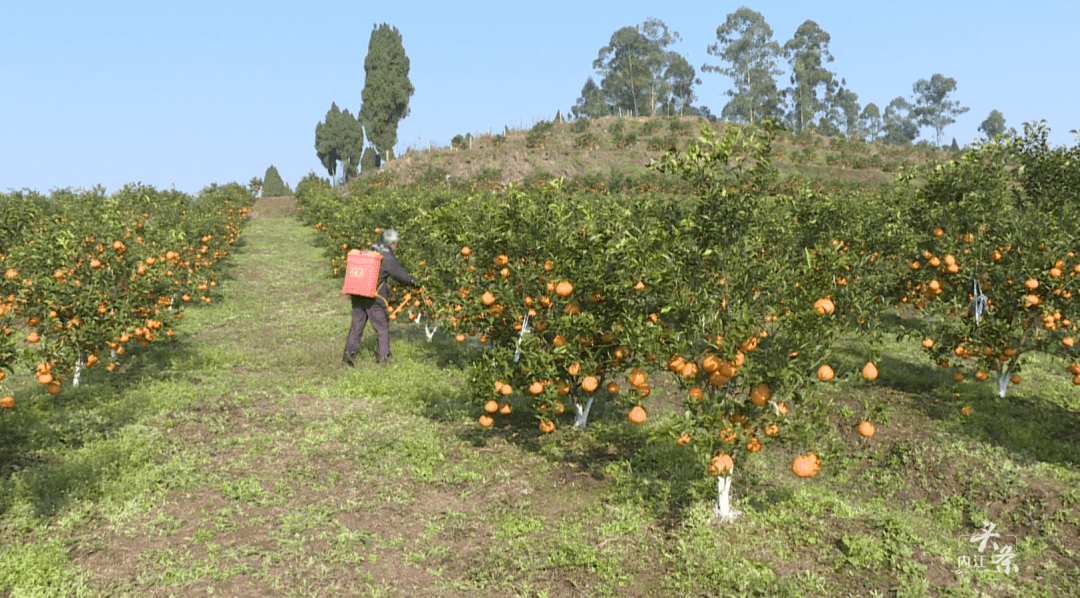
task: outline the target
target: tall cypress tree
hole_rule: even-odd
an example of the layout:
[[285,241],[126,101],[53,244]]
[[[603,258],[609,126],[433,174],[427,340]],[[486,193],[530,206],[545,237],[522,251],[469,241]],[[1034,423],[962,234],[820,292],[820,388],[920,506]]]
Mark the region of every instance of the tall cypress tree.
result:
[[369,139],[384,162],[393,159],[392,150],[397,141],[397,129],[399,122],[409,114],[409,100],[415,90],[408,77],[410,62],[404,51],[401,35],[397,28],[384,23],[374,27],[364,65],[366,76],[362,96],[362,107],[358,116]]
[[323,122],[317,123],[315,133],[315,147],[320,161],[327,170],[332,182],[336,183],[337,164],[340,159],[341,144],[340,139],[342,133],[337,125],[341,112],[334,101]]

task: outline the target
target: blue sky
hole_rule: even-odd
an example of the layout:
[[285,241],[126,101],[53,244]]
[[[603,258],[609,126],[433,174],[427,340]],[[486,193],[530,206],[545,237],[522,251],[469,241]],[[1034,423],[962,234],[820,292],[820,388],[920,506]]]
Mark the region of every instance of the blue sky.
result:
[[[246,2],[228,1],[142,2],[6,2],[0,9],[3,90],[0,94],[0,191],[104,185],[110,192],[131,181],[194,193],[209,183],[246,182],[273,163],[290,186],[311,170],[327,176],[314,152],[314,128],[334,102],[357,113],[364,81],[363,62],[373,25],[386,22],[398,28],[411,63],[411,113],[399,126],[398,154],[408,147],[447,146],[454,135],[526,127],[574,105],[597,54],[617,29],[657,17],[683,37],[672,48],[688,57],[702,79],[695,103],[720,113],[731,81],[720,75],[699,72],[702,64],[719,62],[705,51],[716,38],[716,28],[743,3],[685,1],[665,7],[664,3],[628,1],[610,4],[555,1],[517,5],[503,2]],[[832,68],[865,103],[873,102],[882,108],[898,95],[911,99],[913,82],[940,73],[958,81],[954,98],[971,109],[945,130],[943,139],[969,143],[991,110],[1001,110],[1009,126],[1046,119],[1054,144],[1076,144],[1070,129],[1080,129],[1080,79],[1073,64],[1080,21],[1080,2],[1037,0],[1031,2],[911,0],[899,4],[838,0],[827,3],[763,1],[745,5],[763,14],[781,45],[809,18],[831,35]],[[923,129],[922,138],[932,139],[933,130]]]

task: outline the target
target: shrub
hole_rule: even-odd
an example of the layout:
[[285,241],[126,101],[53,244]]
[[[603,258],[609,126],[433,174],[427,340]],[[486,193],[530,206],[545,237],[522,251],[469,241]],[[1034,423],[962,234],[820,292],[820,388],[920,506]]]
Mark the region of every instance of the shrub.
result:
[[331,187],[330,182],[328,179],[320,177],[313,170],[306,175],[301,180],[298,184],[296,189],[297,195],[302,195],[310,192],[314,189],[327,189]]
[[538,121],[532,128],[528,134],[526,140],[526,147],[531,148],[546,147],[548,137],[555,127],[550,121]]
[[599,145],[599,139],[591,132],[586,132],[574,138],[574,145],[576,148],[587,149],[596,149]]
[[416,179],[416,183],[423,185],[430,185],[445,184],[448,180],[448,171],[443,168],[437,166],[429,165],[425,169]]
[[646,135],[652,135],[658,132],[661,127],[661,123],[655,120],[646,120],[642,125],[642,133]]
[[474,182],[482,186],[489,186],[501,184],[503,178],[503,174],[500,168],[493,166],[488,166],[479,170],[473,178]]
[[682,121],[679,117],[675,116],[670,118],[669,123],[669,129],[675,133],[690,133],[693,127],[691,123]]
[[451,147],[455,149],[468,149],[470,146],[473,138],[471,133],[463,136],[459,134],[452,138],[451,143]]
[[672,135],[665,135],[652,137],[648,144],[648,149],[652,151],[657,151],[678,150],[678,138]]
[[624,124],[621,120],[613,125],[609,130],[612,143],[615,147],[624,148],[632,145],[637,142],[637,137],[635,133],[626,134]]
[[570,129],[572,133],[578,134],[585,133],[589,128],[590,124],[590,120],[586,118],[581,118],[576,120],[571,124]]

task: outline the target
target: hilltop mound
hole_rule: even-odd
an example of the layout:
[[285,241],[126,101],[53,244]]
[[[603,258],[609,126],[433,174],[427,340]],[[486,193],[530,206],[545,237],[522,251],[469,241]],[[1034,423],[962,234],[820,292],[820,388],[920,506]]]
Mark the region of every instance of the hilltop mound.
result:
[[[399,183],[481,180],[502,185],[535,177],[596,178],[607,180],[620,177],[635,178],[644,173],[651,160],[660,158],[669,146],[683,150],[696,140],[703,126],[722,129],[731,124],[711,123],[696,117],[614,117],[566,122],[541,121],[529,130],[504,129],[504,133],[457,136],[451,147],[408,151],[404,156],[384,164],[379,173],[389,173]],[[943,152],[920,148],[890,146],[805,132],[797,134],[782,133],[775,147],[776,165],[782,177],[821,182],[829,186],[875,186],[892,179],[901,167],[944,156]]]

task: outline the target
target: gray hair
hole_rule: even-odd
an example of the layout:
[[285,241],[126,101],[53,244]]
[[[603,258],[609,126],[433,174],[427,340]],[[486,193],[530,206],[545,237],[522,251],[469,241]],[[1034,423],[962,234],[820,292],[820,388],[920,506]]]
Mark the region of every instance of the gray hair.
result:
[[394,229],[386,229],[382,231],[380,238],[380,244],[386,244],[397,243],[399,240],[399,233]]

